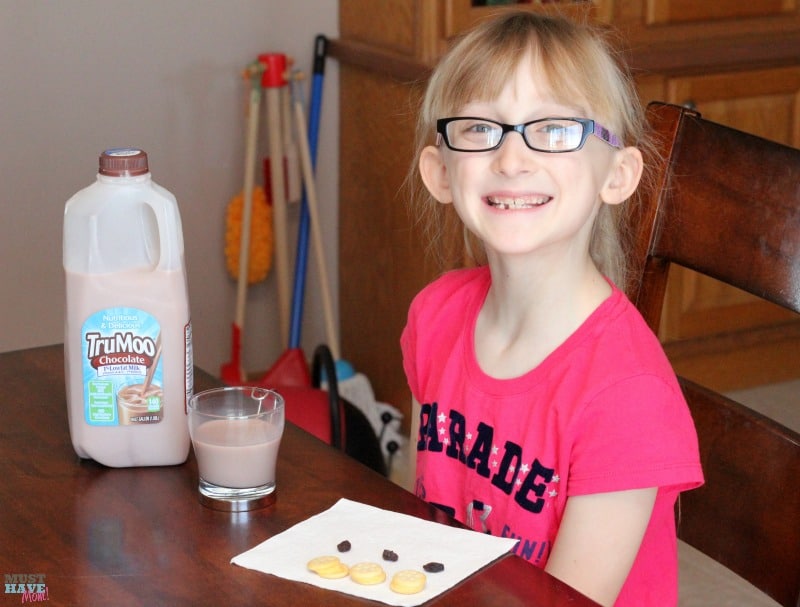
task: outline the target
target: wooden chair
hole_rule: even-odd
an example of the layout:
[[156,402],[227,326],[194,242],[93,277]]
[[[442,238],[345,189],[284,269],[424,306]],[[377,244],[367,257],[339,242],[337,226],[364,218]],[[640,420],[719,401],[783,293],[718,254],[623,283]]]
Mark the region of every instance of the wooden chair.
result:
[[[696,111],[655,102],[648,107],[648,120],[655,132],[661,153],[652,190],[642,192],[638,205],[632,205],[629,216],[635,236],[634,271],[627,291],[653,330],[658,330],[670,264],[678,264],[795,311],[800,311],[800,151],[705,120]],[[680,379],[696,425],[706,482],[703,487],[683,494],[679,503],[678,534],[681,539],[725,566],[785,607],[800,607],[800,434],[690,380]]]

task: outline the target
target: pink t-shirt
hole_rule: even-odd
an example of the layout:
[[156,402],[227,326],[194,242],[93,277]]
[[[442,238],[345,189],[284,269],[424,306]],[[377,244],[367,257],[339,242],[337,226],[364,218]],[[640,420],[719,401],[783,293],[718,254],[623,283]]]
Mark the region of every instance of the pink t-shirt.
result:
[[534,369],[519,378],[497,380],[483,373],[477,363],[473,342],[476,320],[492,280],[487,267],[450,272],[428,286],[413,301],[401,340],[405,369],[412,394],[421,405],[420,430],[417,446],[417,494],[477,531],[519,539],[514,552],[540,568],[546,565],[569,496],[659,486],[654,510],[637,557],[615,605],[664,607],[677,604],[677,563],[674,505],[679,492],[702,484],[696,432],[673,371],[659,343],[631,303],[617,288],[562,345]]

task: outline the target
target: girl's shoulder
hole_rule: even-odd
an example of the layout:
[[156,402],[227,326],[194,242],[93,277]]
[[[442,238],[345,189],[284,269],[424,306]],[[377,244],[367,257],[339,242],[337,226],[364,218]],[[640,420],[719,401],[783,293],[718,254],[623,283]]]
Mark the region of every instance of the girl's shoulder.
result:
[[626,294],[614,285],[612,294],[605,304],[605,312],[601,331],[608,340],[618,344],[630,339],[634,342],[642,342],[649,347],[653,347],[658,351],[662,350],[658,337],[648,325],[640,312]]
[[568,351],[567,360],[561,361],[573,372],[578,372],[587,379],[585,384],[591,392],[601,393],[617,385],[624,392],[631,381],[649,386],[652,394],[664,390],[668,398],[680,398],[680,390],[672,367],[657,336],[648,325],[639,311],[623,292],[615,288],[612,294],[601,306],[592,317],[573,337],[577,338]]
[[444,339],[445,333],[454,337],[467,326],[471,326],[474,318],[488,292],[491,280],[488,268],[484,267],[451,270],[437,278],[422,289],[413,300],[408,311],[407,328],[412,334],[420,330],[425,334],[434,335],[429,329],[435,326],[437,339]]
[[488,266],[479,266],[448,271],[432,281],[419,292],[414,299],[413,307],[425,307],[432,305],[454,304],[477,294],[485,294],[488,290],[491,280]]

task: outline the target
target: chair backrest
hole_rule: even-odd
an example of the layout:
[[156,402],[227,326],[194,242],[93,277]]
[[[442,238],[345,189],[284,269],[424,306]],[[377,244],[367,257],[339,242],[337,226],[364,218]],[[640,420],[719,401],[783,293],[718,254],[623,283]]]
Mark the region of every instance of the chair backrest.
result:
[[[678,264],[795,311],[800,311],[800,151],[703,119],[696,111],[656,102],[648,107],[648,120],[655,132],[660,153],[651,190],[643,190],[638,204],[631,207],[630,220],[636,238],[629,294],[653,330],[658,330],[670,264]],[[800,434],[721,395],[682,378],[681,383],[698,432],[706,485],[681,496],[679,515],[679,537],[754,584],[785,607],[800,607]]]

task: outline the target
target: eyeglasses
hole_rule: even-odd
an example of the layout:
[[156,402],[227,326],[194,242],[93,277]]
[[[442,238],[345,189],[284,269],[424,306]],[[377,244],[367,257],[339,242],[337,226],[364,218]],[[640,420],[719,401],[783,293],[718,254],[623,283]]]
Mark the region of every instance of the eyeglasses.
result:
[[526,145],[532,150],[550,153],[560,153],[576,151],[583,147],[589,135],[594,135],[615,148],[622,148],[619,138],[601,125],[590,119],[576,118],[544,118],[516,125],[511,125],[487,119],[474,117],[452,117],[437,120],[437,146],[443,141],[449,149],[462,152],[483,152],[499,148],[506,134],[513,131],[521,134]]

